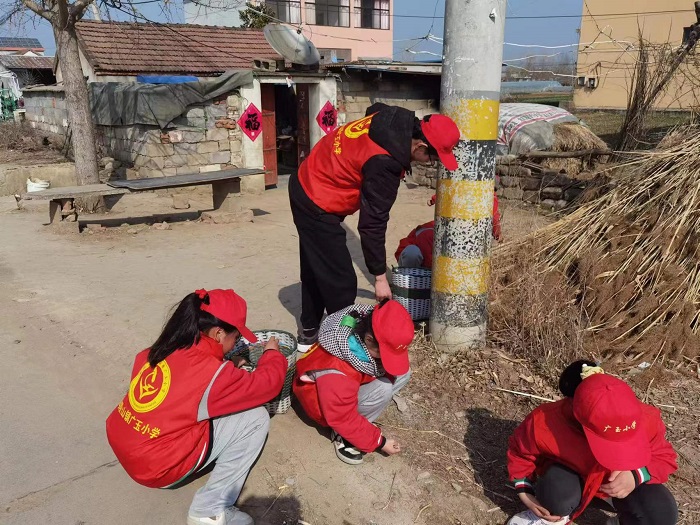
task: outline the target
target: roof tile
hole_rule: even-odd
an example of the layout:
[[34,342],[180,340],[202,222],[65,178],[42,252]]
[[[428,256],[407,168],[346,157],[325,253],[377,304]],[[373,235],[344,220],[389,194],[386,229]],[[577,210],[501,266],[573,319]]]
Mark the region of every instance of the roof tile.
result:
[[0,55],[0,64],[9,69],[43,69],[52,70],[54,63],[54,57],[17,55]]
[[78,37],[85,56],[98,74],[129,75],[145,73],[192,74],[207,75],[219,74],[231,69],[250,69],[254,58],[279,59],[279,55],[268,44],[261,30],[255,29],[183,24],[165,24],[82,21],[77,24]]

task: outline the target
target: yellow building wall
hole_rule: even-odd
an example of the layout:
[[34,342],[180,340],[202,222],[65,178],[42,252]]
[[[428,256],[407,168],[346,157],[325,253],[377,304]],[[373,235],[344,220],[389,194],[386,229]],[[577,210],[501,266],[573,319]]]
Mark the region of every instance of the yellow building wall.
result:
[[[670,42],[675,46],[681,46],[683,29],[696,21],[693,0],[585,0],[583,10],[577,68],[577,76],[597,79],[597,88],[575,86],[574,103],[578,109],[626,109],[634,69],[638,56],[638,44],[640,31],[645,40],[658,44]],[[699,107],[698,96],[700,92],[700,75],[695,67],[682,66],[683,71],[677,74],[668,91],[658,101],[655,108],[663,110],[688,110]],[[700,46],[694,58],[700,63]]]

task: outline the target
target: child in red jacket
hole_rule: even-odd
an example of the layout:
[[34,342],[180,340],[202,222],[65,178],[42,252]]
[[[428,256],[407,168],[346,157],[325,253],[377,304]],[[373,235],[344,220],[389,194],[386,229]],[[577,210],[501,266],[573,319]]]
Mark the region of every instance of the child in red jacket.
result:
[[189,510],[187,525],[253,525],[252,517],[234,507],[249,471],[261,452],[268,433],[269,415],[262,405],[278,394],[282,387],[287,368],[287,359],[280,353],[276,338],[269,341],[255,371],[249,373],[224,360],[224,355],[231,350],[241,336],[252,342],[258,340],[246,326],[247,303],[232,290],[199,290],[185,297],[173,313],[156,342],[136,356],[128,392],[107,419],[106,426],[108,440],[116,456],[128,474],[138,483],[153,488],[177,488],[212,462],[216,462],[207,483],[196,492]]
[[410,316],[404,307],[393,299],[375,306],[356,304],[328,316],[321,325],[318,343],[297,360],[294,393],[307,415],[321,426],[332,427],[331,435],[337,457],[347,464],[362,464],[364,453],[379,451],[392,455],[400,452],[400,445],[395,440],[385,437],[373,422],[386,408],[394,395],[407,383],[410,376],[408,348],[414,337],[414,327]]
[[[400,267],[407,267],[432,269],[435,221],[431,221],[418,226],[400,241],[395,253],[395,257]],[[501,232],[500,215],[497,196],[494,192],[493,211],[493,222],[492,235],[495,240],[499,241],[501,238]],[[435,205],[437,195],[433,195],[428,202],[429,207]]]
[[663,484],[676,469],[676,454],[665,436],[665,428],[658,409],[640,402],[626,383],[605,373],[592,362],[579,361],[567,367],[560,380],[560,389],[566,397],[560,401],[543,404],[530,413],[509,439],[508,466],[510,478],[527,510],[511,518],[508,525],[534,525],[565,524],[571,522],[596,498],[604,500],[617,511],[622,525],[674,525],[679,511],[671,493]]

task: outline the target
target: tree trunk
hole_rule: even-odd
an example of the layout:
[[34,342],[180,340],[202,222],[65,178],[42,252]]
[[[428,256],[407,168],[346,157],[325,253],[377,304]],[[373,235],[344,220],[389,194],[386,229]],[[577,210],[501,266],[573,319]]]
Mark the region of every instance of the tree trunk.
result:
[[83,75],[80,59],[76,32],[74,25],[68,23],[66,27],[54,28],[57,55],[62,76],[69,122],[72,132],[72,140],[77,180],[79,185],[94,184],[99,184],[97,151],[94,126],[90,110],[87,85]]

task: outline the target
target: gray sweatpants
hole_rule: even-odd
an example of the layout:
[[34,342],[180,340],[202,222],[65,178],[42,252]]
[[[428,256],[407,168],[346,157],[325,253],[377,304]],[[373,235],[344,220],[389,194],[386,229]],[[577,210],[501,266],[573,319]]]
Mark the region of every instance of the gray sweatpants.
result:
[[250,410],[218,418],[213,420],[213,441],[211,453],[207,462],[202,468],[214,462],[214,467],[205,486],[196,491],[188,513],[194,517],[211,517],[223,512],[226,508],[234,505],[239,496],[249,472],[261,452],[269,430],[269,416],[265,407],[258,407]]
[[358,412],[366,418],[369,422],[374,422],[387,407],[395,394],[399,392],[408,382],[410,378],[411,373],[410,371],[402,376],[398,376],[393,384],[386,377],[382,377],[361,386],[358,395]]

